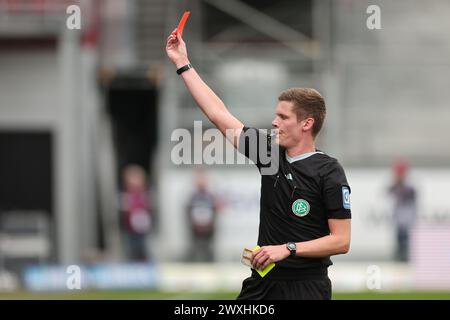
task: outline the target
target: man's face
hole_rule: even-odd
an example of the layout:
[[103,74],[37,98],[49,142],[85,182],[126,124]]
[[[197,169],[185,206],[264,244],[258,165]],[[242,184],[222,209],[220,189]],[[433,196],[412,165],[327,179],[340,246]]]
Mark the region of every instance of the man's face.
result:
[[276,129],[277,132],[276,141],[279,145],[285,148],[288,148],[296,146],[302,138],[303,134],[302,128],[304,124],[304,121],[298,121],[296,113],[293,110],[294,105],[293,102],[287,101],[280,101],[276,108],[276,114],[275,118],[272,122],[272,126]]

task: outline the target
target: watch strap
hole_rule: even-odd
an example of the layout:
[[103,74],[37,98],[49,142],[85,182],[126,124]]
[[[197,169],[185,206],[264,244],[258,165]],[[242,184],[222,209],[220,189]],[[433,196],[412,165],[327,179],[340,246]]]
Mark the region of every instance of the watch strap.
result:
[[183,66],[178,69],[176,70],[178,71],[176,71],[178,75],[180,75],[184,72],[192,68],[193,68],[192,64],[189,63],[189,64]]

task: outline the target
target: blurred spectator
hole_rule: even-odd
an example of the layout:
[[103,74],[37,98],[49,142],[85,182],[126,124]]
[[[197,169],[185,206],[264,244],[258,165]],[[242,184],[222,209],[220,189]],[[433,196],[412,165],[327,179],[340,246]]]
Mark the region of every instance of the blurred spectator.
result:
[[147,260],[149,255],[147,245],[147,236],[151,229],[152,225],[152,209],[146,174],[142,167],[135,165],[128,165],[123,172],[123,191],[121,195],[121,219],[126,238],[126,252],[129,260],[134,261],[143,261]]
[[407,175],[409,168],[409,164],[404,160],[399,160],[394,163],[393,167],[394,181],[389,190],[394,199],[393,210],[393,215],[396,231],[397,248],[396,249],[395,257],[397,261],[405,262],[409,261],[409,250],[410,232],[415,223],[417,214],[416,209],[416,191],[414,187],[407,182]]
[[186,209],[191,231],[191,242],[187,260],[190,261],[195,261],[212,262],[214,259],[214,239],[216,228],[216,220],[219,207],[218,202],[214,195],[208,190],[208,185],[206,173],[199,169],[195,174],[195,189],[188,202]]

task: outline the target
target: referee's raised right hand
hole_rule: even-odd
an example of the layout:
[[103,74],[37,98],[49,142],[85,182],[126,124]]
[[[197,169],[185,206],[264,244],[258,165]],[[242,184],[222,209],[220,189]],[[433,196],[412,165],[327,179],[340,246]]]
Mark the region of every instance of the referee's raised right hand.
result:
[[189,64],[189,61],[187,53],[186,45],[182,38],[180,34],[176,34],[175,32],[172,32],[167,39],[166,48],[166,52],[170,60],[174,63],[177,68],[179,68],[185,65]]

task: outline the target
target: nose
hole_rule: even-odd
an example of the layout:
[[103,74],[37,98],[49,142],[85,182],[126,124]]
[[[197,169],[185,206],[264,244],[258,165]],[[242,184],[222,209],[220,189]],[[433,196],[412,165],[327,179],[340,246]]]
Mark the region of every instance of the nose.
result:
[[278,122],[276,117],[272,122],[272,127],[277,128],[278,128]]

